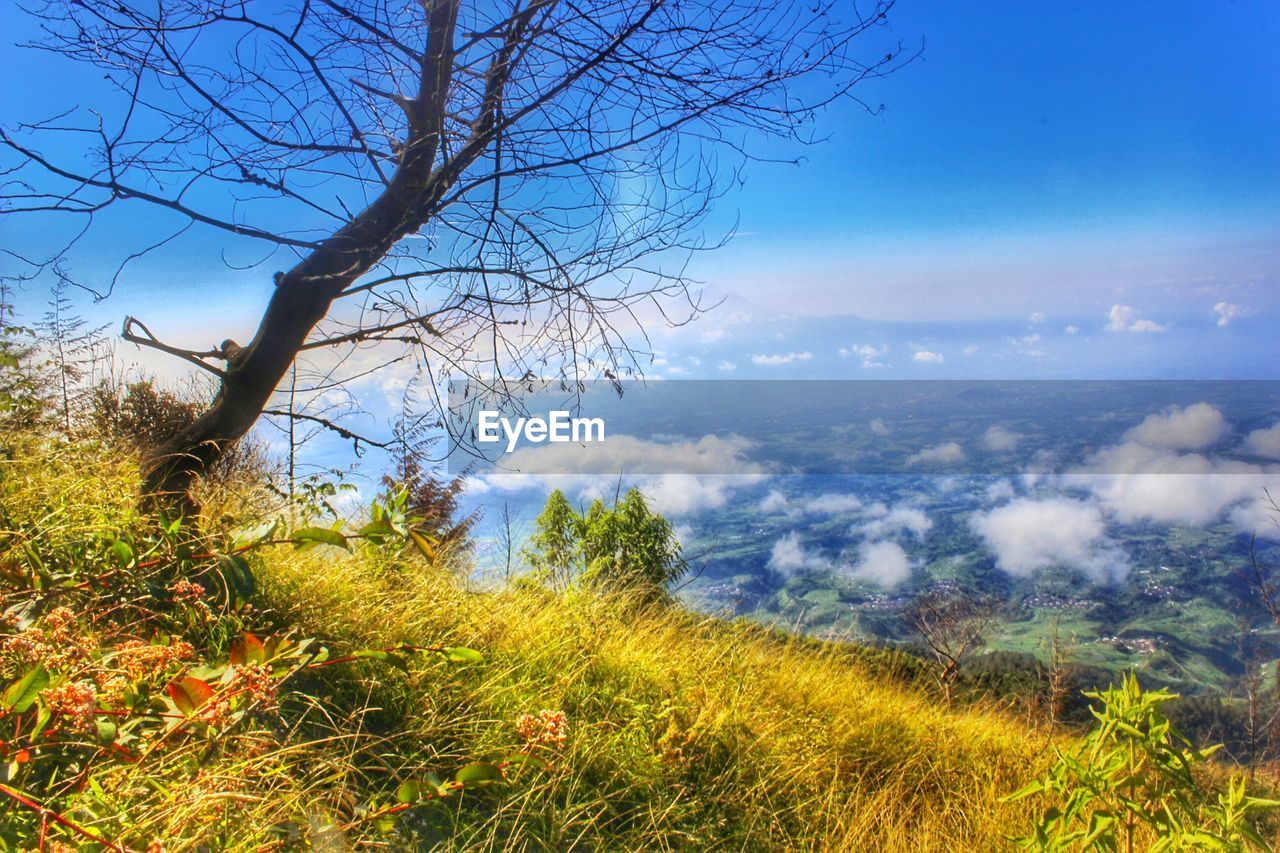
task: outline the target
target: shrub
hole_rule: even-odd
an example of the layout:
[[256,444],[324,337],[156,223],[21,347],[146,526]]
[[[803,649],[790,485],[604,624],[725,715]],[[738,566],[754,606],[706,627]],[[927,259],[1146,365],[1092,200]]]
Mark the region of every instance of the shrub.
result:
[[[0,433],[0,445],[21,444],[0,473],[0,620],[0,849],[67,849],[70,842],[108,851],[159,849],[161,840],[180,849],[259,849],[266,841],[293,849],[339,831],[355,847],[395,840],[412,847],[417,828],[440,802],[500,784],[540,759],[525,752],[486,752],[491,760],[471,761],[461,754],[436,765],[453,771],[448,781],[423,769],[423,756],[398,757],[411,748],[349,722],[369,713],[367,693],[345,689],[357,667],[393,668],[415,679],[434,665],[477,665],[483,657],[471,649],[431,641],[362,647],[344,639],[337,655],[262,607],[253,553],[288,544],[298,554],[324,546],[342,552],[399,553],[413,520],[374,505],[375,523],[358,531],[310,526],[285,532],[277,522],[261,522],[248,529],[197,534],[176,522],[158,526],[152,520],[126,514],[91,490],[108,479],[108,470],[82,471],[75,452],[95,445],[60,444],[58,454],[35,459],[41,439]],[[117,499],[132,494],[124,477],[107,485]],[[379,768],[376,778],[352,785],[367,764]]]
[[633,487],[612,509],[596,499],[585,513],[576,513],[560,490],[554,491],[536,522],[536,530],[524,555],[540,579],[563,587],[576,577],[585,585],[627,590],[649,600],[667,600],[670,588],[687,570],[680,544],[669,522],[662,516],[650,510],[642,494]]
[[195,421],[201,409],[198,403],[183,399],[173,392],[157,387],[153,381],[144,379],[122,384],[103,380],[91,390],[90,424],[98,435],[114,443],[128,445],[143,451],[154,449]]
[[1247,796],[1243,780],[1230,780],[1223,791],[1201,778],[1203,767],[1217,747],[1197,748],[1169,722],[1161,707],[1177,697],[1164,690],[1143,690],[1134,674],[1127,675],[1120,686],[1086,695],[1102,703],[1092,711],[1097,724],[1073,751],[1058,753],[1058,760],[1045,777],[1023,788],[1009,799],[1046,795],[1052,802],[1036,822],[1030,835],[1017,840],[1026,847],[1041,850],[1133,850],[1140,835],[1155,836],[1149,850],[1214,849],[1218,850],[1271,849],[1249,820],[1254,812],[1280,803]]

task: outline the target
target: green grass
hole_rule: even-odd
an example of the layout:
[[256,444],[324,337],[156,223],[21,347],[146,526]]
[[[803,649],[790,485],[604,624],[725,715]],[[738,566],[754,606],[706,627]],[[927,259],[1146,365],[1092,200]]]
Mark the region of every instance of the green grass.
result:
[[[150,686],[153,709],[186,666],[222,667],[241,633],[316,638],[334,659],[362,650],[409,645],[468,647],[484,655],[481,663],[453,663],[436,654],[408,655],[404,671],[375,660],[298,668],[279,684],[280,709],[249,705],[235,726],[207,729],[182,721],[166,736],[148,732],[124,748],[127,759],[99,733],[79,732],[69,740],[33,736],[32,713],[0,717],[9,794],[0,798],[0,838],[13,849],[35,846],[42,822],[49,840],[97,848],[57,818],[127,850],[162,841],[166,850],[355,848],[506,850],[992,850],[1025,829],[1036,802],[1007,803],[1001,798],[1044,772],[1063,736],[983,705],[945,709],[917,681],[896,677],[886,655],[612,596],[555,592],[520,583],[489,592],[467,589],[456,570],[400,545],[298,548],[280,543],[249,552],[259,589],[249,609],[224,607],[212,591],[205,605],[174,603],[161,591],[179,569],[199,574],[211,562],[191,553],[226,540],[221,529],[274,511],[252,486],[209,496],[205,538],[196,544],[158,547],[154,560],[137,559],[155,524],[132,509],[137,477],[128,458],[91,442],[56,444],[28,434],[2,436],[9,460],[0,464],[0,561],[6,610],[35,602],[30,625],[42,626],[55,603],[76,613],[80,637],[103,655],[127,639],[151,641],[161,632],[192,642],[198,660],[158,674]],[[534,753],[541,763],[507,768],[500,783],[461,786],[429,800],[397,805],[396,790],[406,782],[450,777],[468,763]],[[521,715],[563,711],[568,735],[562,744],[530,745],[516,729]],[[135,558],[122,564],[111,551],[114,540],[134,542]],[[0,658],[5,684],[21,675],[17,662]],[[26,760],[16,763],[22,738],[35,738]],[[47,809],[43,814],[14,797],[15,792]],[[100,695],[100,715],[113,707]]]

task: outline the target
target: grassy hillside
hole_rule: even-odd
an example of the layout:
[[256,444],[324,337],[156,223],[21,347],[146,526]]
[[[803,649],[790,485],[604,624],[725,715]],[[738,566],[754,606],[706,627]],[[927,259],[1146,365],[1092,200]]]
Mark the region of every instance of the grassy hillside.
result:
[[[496,591],[469,591],[443,560],[430,561],[398,539],[300,548],[289,542],[242,549],[256,588],[249,594],[228,529],[259,520],[270,509],[252,488],[212,497],[204,536],[169,531],[134,510],[135,467],[127,456],[93,442],[61,443],[10,431],[0,472],[1,686],[11,684],[0,707],[0,849],[64,845],[121,850],[256,849],[781,849],[990,850],[1026,828],[1035,800],[1008,804],[1000,798],[1043,772],[1052,759],[1053,736],[987,707],[945,708],[893,672],[891,661],[848,646],[818,642],[609,596],[554,592],[521,583]],[[42,683],[21,685],[33,665],[45,672]]]

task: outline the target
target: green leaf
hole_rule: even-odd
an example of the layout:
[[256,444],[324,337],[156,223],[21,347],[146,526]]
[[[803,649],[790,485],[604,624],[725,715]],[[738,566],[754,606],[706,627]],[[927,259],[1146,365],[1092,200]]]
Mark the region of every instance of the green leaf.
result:
[[483,784],[496,781],[500,781],[504,778],[501,768],[494,764],[486,762],[475,762],[459,769],[455,775],[455,781],[464,785],[470,785]]
[[512,766],[527,765],[532,765],[544,769],[550,766],[547,761],[541,757],[526,753],[519,752],[507,755],[504,759],[505,763]]
[[352,657],[363,659],[369,659],[381,661],[402,670],[407,674],[409,673],[408,661],[402,656],[381,650],[361,650],[352,653]]
[[372,539],[379,539],[390,535],[395,532],[389,522],[385,519],[377,519],[361,528],[358,532],[360,536]]
[[292,657],[305,651],[306,646],[312,642],[308,639],[295,643],[283,636],[273,635],[263,641],[265,660],[274,660],[288,653]]
[[435,542],[429,537],[418,531],[410,529],[408,532],[408,536],[423,556],[432,561],[436,560]]
[[269,538],[276,532],[279,522],[274,520],[246,528],[242,528],[231,533],[231,550],[241,550],[253,546]]
[[550,766],[547,761],[540,757],[526,753],[512,753],[504,757],[504,763],[508,767],[513,778],[518,778],[522,772],[532,769],[545,770]]
[[114,742],[117,736],[118,730],[117,724],[110,719],[96,718],[94,720],[98,738],[102,743],[107,744]]
[[485,657],[480,653],[472,649],[463,647],[445,647],[441,652],[448,661],[460,663],[482,663]]
[[396,796],[398,802],[406,804],[418,801],[421,797],[421,786],[417,781],[411,780],[406,780],[401,783],[397,789]]
[[342,548],[349,551],[350,547],[346,537],[338,531],[326,528],[314,527],[306,527],[293,533],[291,538],[300,550],[312,547],[318,544],[323,544]]
[[42,664],[31,669],[21,678],[9,686],[5,692],[3,701],[5,709],[16,713],[24,713],[34,704],[40,693],[49,683],[50,677],[48,672]]
[[248,601],[256,592],[256,582],[248,562],[242,557],[238,555],[221,555],[218,559],[218,568],[228,590],[233,593],[234,597],[242,601]]
[[129,566],[133,561],[134,554],[130,545],[122,540],[116,540],[112,542],[110,550],[113,557],[120,566]]
[[1043,783],[1039,781],[1033,781],[1022,788],[1001,798],[1001,802],[1012,802],[1017,801],[1041,792],[1045,790]]

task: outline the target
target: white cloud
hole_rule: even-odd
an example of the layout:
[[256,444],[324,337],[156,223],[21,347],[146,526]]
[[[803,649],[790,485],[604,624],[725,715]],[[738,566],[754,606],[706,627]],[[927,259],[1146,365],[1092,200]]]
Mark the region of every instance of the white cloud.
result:
[[937,364],[942,364],[945,360],[943,355],[937,352],[925,350],[916,350],[913,355],[913,361],[924,363]]
[[1214,304],[1212,311],[1217,315],[1217,326],[1222,327],[1227,327],[1232,321],[1250,316],[1254,313],[1252,309],[1245,306],[1224,302]]
[[1217,520],[1232,507],[1260,495],[1268,485],[1276,485],[1276,472],[1243,462],[1218,459],[1195,453],[1182,453],[1131,442],[1104,448],[1091,456],[1087,464],[1071,470],[1063,479],[1064,484],[1088,489],[1123,523],[1147,520],[1170,524],[1207,525]]
[[521,448],[500,458],[502,468],[476,476],[490,488],[505,491],[536,489],[547,492],[557,488],[586,500],[613,495],[621,475],[627,486],[638,487],[658,512],[676,515],[722,507],[738,489],[755,485],[769,478],[765,468],[745,457],[753,443],[738,436],[705,436],[697,440],[652,441],[625,435],[609,435],[605,442],[548,444]]
[[803,511],[808,514],[823,515],[839,515],[854,512],[862,507],[862,501],[854,495],[839,493],[825,493],[804,501],[800,505]]
[[1057,565],[1079,569],[1096,582],[1122,580],[1130,570],[1126,556],[1106,535],[1106,525],[1100,509],[1091,503],[1065,498],[1038,500],[1021,498],[1009,504],[976,514],[971,518],[971,525],[994,555],[999,569],[1018,577],[1027,577],[1042,569]]
[[885,437],[892,434],[892,429],[881,419],[877,418],[870,421],[868,425],[869,430],[875,435],[881,437]]
[[722,360],[717,364],[716,369],[722,372],[731,372],[736,370],[737,366],[734,362],[727,360]]
[[947,464],[961,461],[966,458],[964,451],[956,441],[942,443],[932,447],[926,448],[917,453],[910,456],[906,459],[906,464],[911,465],[925,463],[938,463]]
[[855,345],[848,347],[842,347],[838,349],[838,354],[842,357],[856,357],[860,359],[862,368],[878,368],[886,366],[877,360],[888,352],[888,346],[878,348],[869,344]]
[[1270,498],[1264,494],[1256,497],[1252,500],[1233,509],[1230,514],[1230,519],[1239,530],[1248,535],[1255,535],[1261,538],[1280,541],[1280,516]]
[[986,500],[990,503],[998,503],[1002,501],[1012,499],[1016,493],[1015,487],[1009,479],[1000,479],[988,486],[985,492]]
[[[724,506],[739,487],[750,484],[741,478],[730,476],[679,474],[668,474],[655,478],[642,478],[636,483],[654,510],[665,515],[678,516],[710,509],[717,509]],[[605,483],[605,492],[610,491]]]
[[1274,459],[1280,459],[1280,420],[1270,427],[1251,431],[1246,437],[1241,448],[1246,452],[1253,455],[1266,457]]
[[1126,306],[1115,303],[1110,310],[1108,316],[1108,325],[1107,327],[1109,331],[1122,331],[1126,330],[1136,312],[1131,306]]
[[1184,408],[1173,406],[1158,414],[1149,415],[1138,425],[1124,433],[1124,439],[1153,447],[1187,450],[1202,449],[1218,442],[1229,432],[1230,426],[1219,410],[1204,401]]
[[751,440],[735,435],[705,435],[698,439],[648,440],[624,434],[611,434],[603,441],[581,443],[567,442],[525,446],[500,457],[501,468],[485,475],[492,484],[499,484],[504,477],[531,475],[577,475],[602,476],[666,474],[672,472],[690,474],[764,475],[764,467],[747,459],[746,453],[756,446]]
[[857,565],[844,573],[854,579],[868,581],[886,589],[894,589],[910,578],[913,567],[904,549],[896,543],[887,541],[865,543],[861,546]]
[[704,343],[713,343],[725,339],[729,334],[727,330],[721,327],[716,327],[704,331],[700,336],[700,340]]
[[812,354],[808,351],[801,352],[791,352],[784,354],[755,354],[751,356],[752,363],[759,366],[774,366],[790,364],[799,361],[807,361],[812,358]]
[[1038,311],[1032,313],[1028,318],[1029,322],[1033,324],[1042,324],[1047,318],[1046,312]]
[[1150,320],[1144,319],[1138,319],[1133,322],[1128,331],[1143,333],[1143,332],[1152,333],[1164,332],[1169,328],[1169,324],[1160,324]]
[[1080,331],[1079,327],[1073,324],[1068,324],[1064,329],[1065,334],[1075,336],[1073,335],[1078,335]]
[[862,501],[856,496],[851,494],[830,492],[807,498],[791,501],[780,491],[774,488],[759,502],[759,508],[762,512],[773,513],[785,513],[792,516],[808,515],[831,516],[853,513],[862,508]]
[[768,567],[784,574],[792,574],[802,569],[821,570],[828,570],[832,568],[831,560],[803,547],[800,542],[798,533],[792,531],[775,541],[771,550]]
[[773,489],[760,501],[759,506],[760,511],[767,513],[780,513],[786,511],[788,504],[786,496],[779,490]]
[[1161,324],[1139,317],[1138,312],[1131,306],[1114,304],[1108,313],[1108,321],[1107,330],[1112,331],[1125,331],[1143,333],[1163,332],[1169,328],[1169,324]]
[[982,441],[984,449],[993,452],[1007,452],[1015,449],[1024,436],[999,425],[992,425],[985,431]]
[[868,512],[872,519],[856,527],[853,532],[871,539],[882,539],[901,532],[908,532],[919,538],[924,536],[933,526],[933,522],[925,512],[915,507],[898,505],[890,509],[880,502],[868,508]]
[[673,526],[673,534],[683,547],[687,546],[695,540],[695,534],[692,525],[684,524]]

